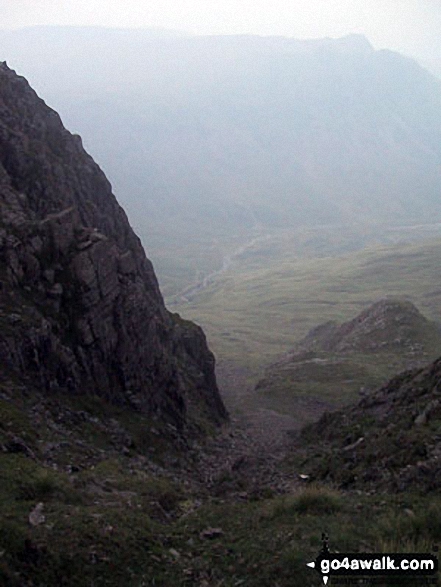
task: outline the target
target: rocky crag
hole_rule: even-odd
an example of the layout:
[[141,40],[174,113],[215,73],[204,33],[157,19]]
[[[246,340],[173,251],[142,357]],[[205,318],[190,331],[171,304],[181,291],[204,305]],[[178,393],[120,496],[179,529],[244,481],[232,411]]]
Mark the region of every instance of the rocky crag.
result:
[[352,352],[376,352],[382,349],[398,349],[403,354],[416,356],[421,353],[430,353],[435,339],[441,342],[441,328],[423,316],[419,310],[409,301],[397,299],[384,299],[373,304],[350,321],[340,324],[333,322],[328,322],[313,329],[308,334],[299,344],[299,350],[347,353]]
[[358,404],[337,412],[324,415],[319,422],[311,425],[302,432],[301,438],[306,456],[301,467],[315,479],[323,479],[345,488],[353,488],[395,491],[409,491],[439,492],[441,476],[441,438],[440,433],[441,411],[441,358],[423,368],[404,373],[394,378],[384,386],[361,400]]
[[166,310],[153,269],[102,171],[83,148],[80,137],[71,134],[64,128],[58,115],[39,98],[26,81],[3,63],[0,68],[0,357],[3,373],[12,378],[27,382],[45,393],[95,394],[117,404],[125,404],[177,429],[223,422],[227,415],[216,385],[213,356],[199,327]]
[[277,401],[287,412],[299,416],[304,423],[315,420],[325,411],[357,400],[359,394],[366,394],[384,384],[393,376],[401,371],[422,367],[438,356],[441,348],[441,331],[439,325],[429,320],[408,300],[386,299],[374,303],[351,320],[344,323],[328,322],[316,327],[283,358],[268,368],[256,388],[262,397]]

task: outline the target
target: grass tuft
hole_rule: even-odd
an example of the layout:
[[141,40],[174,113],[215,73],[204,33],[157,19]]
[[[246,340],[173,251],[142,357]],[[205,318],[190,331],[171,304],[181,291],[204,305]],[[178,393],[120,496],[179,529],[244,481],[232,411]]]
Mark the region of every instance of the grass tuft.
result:
[[297,515],[323,515],[332,514],[341,511],[343,504],[342,496],[336,491],[330,488],[323,486],[316,486],[312,485],[299,493],[289,497],[283,498],[276,504],[274,512],[275,517]]

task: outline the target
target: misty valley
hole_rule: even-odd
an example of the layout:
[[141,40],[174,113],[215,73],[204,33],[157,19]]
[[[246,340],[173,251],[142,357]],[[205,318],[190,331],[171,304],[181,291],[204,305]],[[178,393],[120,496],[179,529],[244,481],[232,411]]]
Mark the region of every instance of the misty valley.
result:
[[[164,31],[68,27],[33,27],[0,33],[0,166],[0,583],[6,587],[196,586],[201,587],[323,585],[323,577],[306,565],[324,549],[323,533],[329,535],[331,552],[372,553],[431,553],[441,540],[441,285],[441,81],[411,59],[392,51],[375,49],[363,35],[306,41],[249,35],[197,36]],[[375,584],[393,586],[395,579],[379,575]]]

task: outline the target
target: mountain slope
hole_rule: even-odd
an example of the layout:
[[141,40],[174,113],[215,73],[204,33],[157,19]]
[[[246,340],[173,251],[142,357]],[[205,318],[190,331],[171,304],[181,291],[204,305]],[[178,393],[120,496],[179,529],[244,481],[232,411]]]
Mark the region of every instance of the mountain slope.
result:
[[365,397],[356,405],[334,413],[324,415],[318,423],[309,426],[302,434],[307,456],[303,466],[317,478],[326,479],[344,487],[375,488],[375,490],[410,491],[439,491],[441,471],[440,454],[440,404],[441,359],[424,368],[399,375],[377,391]]
[[144,31],[37,27],[0,35],[1,55],[26,75],[60,113],[69,127],[81,133],[86,145],[105,170],[142,238],[160,262],[161,275],[177,282],[185,266],[187,284],[198,270],[206,271],[207,248],[217,249],[209,269],[216,269],[219,262],[219,241],[228,243],[233,235],[246,235],[253,227],[276,228],[359,222],[392,224],[439,221],[441,217],[439,191],[441,183],[441,82],[411,60],[391,51],[376,51],[363,36],[306,41],[285,38],[242,36],[220,37],[155,37]]
[[412,303],[397,299],[386,299],[373,304],[354,318],[342,324],[328,322],[313,329],[283,358],[266,369],[264,376],[256,385],[256,390],[263,401],[296,416],[300,421],[307,422],[317,418],[326,408],[335,407],[356,400],[360,393],[365,394],[377,388],[398,372],[423,366],[438,356],[441,348],[441,327],[424,317]]
[[0,354],[3,367],[9,375],[30,382],[46,393],[60,391],[69,394],[95,394],[142,411],[163,423],[167,422],[181,429],[204,421],[221,422],[226,414],[216,386],[213,355],[208,349],[201,329],[166,311],[152,266],[111,191],[110,184],[89,155],[83,150],[80,139],[64,129],[57,114],[40,100],[24,79],[3,64],[0,69],[0,263],[2,268]]
[[[188,300],[179,300],[175,307],[187,317],[198,321],[202,326],[218,359],[238,364],[250,368],[256,373],[269,364],[273,363],[317,325],[330,320],[340,322],[349,320],[376,301],[385,297],[404,298],[410,300],[430,319],[437,320],[441,311],[441,291],[439,287],[438,267],[441,250],[441,240],[437,238],[415,243],[368,247],[364,250],[337,249],[333,256],[325,252],[334,246],[331,238],[324,239],[321,230],[307,233],[308,244],[306,251],[301,239],[294,238],[279,242],[258,243],[238,258],[231,269],[209,283]],[[332,231],[336,240],[341,236],[339,232]]]
[[340,325],[330,322],[313,329],[303,340],[298,343],[297,351],[318,351],[340,353],[362,352],[369,353],[384,349],[395,349],[402,354],[413,355],[418,351],[427,353],[434,344],[441,342],[441,332],[440,327],[426,319],[411,302],[397,299],[388,299],[376,302],[353,319]]

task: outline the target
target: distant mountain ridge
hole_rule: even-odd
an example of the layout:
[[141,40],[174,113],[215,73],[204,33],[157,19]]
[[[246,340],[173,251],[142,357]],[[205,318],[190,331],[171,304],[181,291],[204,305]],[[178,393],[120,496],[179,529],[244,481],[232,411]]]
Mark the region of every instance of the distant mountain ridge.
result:
[[[89,149],[102,164],[131,217],[146,236],[157,220],[171,219],[184,243],[191,238],[189,227],[197,226],[205,233],[242,230],[255,226],[289,226],[360,221],[391,223],[441,220],[439,191],[441,183],[441,82],[410,59],[387,50],[375,51],[365,37],[354,35],[340,39],[301,41],[280,37],[156,37],[138,30],[133,36],[116,31],[95,31],[94,35],[82,34],[80,29],[50,29],[48,36],[44,28],[0,34],[1,55],[32,80],[58,110],[69,127],[81,133]],[[164,227],[163,246],[171,239]]]

